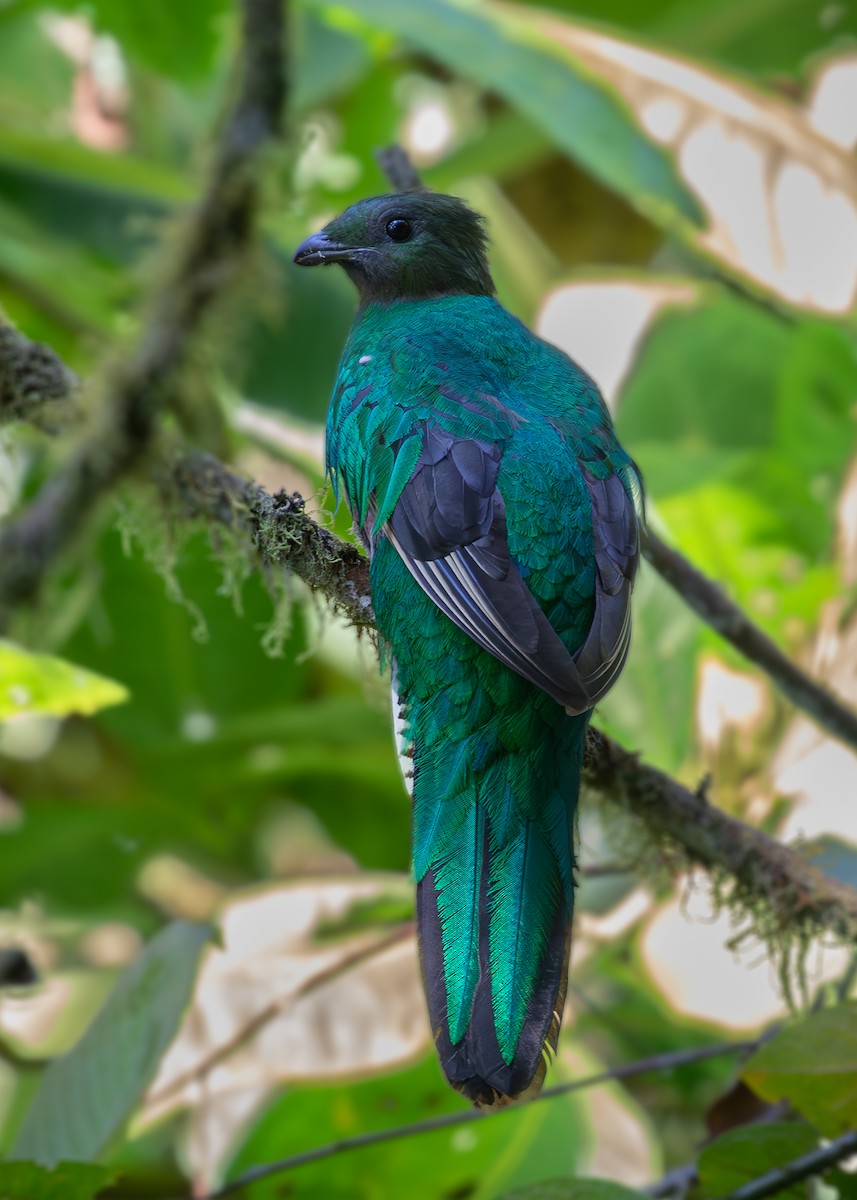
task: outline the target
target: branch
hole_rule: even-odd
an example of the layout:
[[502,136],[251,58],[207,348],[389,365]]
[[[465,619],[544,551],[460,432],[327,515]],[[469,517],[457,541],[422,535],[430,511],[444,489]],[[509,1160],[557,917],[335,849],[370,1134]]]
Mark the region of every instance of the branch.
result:
[[359,628],[374,628],[374,616],[369,590],[368,562],[358,549],[317,524],[305,512],[305,500],[299,495],[280,492],[271,497],[262,487],[233,473],[212,455],[191,451],[156,467],[155,482],[170,507],[189,519],[203,518],[248,539],[255,548],[263,565],[285,566],[313,590],[322,593],[342,615]]
[[48,432],[55,432],[55,419],[57,415],[66,417],[72,407],[72,399],[78,380],[53,351],[28,339],[0,320],[0,425],[15,421],[28,421]]
[[[795,926],[806,931],[828,929],[847,940],[857,935],[857,891],[821,872],[796,852],[726,814],[598,732],[590,731],[584,781],[587,787],[642,820],[655,836],[668,839],[679,848],[685,862],[734,877],[742,899],[757,906],[766,905],[775,933]],[[250,540],[263,563],[287,568],[322,595],[359,628],[372,628],[373,618],[366,560],[355,547],[317,525],[305,512],[301,496],[269,495],[263,488],[236,475],[212,456],[192,451],[156,466],[156,483],[172,509],[189,518],[204,518]]]
[[290,994],[276,997],[247,1018],[235,1033],[212,1049],[192,1066],[172,1078],[161,1090],[147,1095],[146,1108],[159,1107],[172,1098],[180,1098],[180,1094],[190,1083],[203,1083],[212,1070],[249,1041],[266,1026],[282,1014],[286,1006],[294,1004],[367,960],[377,956],[407,938],[415,936],[415,926],[411,920],[400,924],[368,945],[362,945],[334,963],[319,970]]
[[[494,1120],[513,1110],[515,1105],[498,1108],[461,1110],[416,1122],[344,1138],[329,1144],[250,1169],[200,1200],[221,1200],[249,1185],[271,1176],[344,1153],[417,1135],[468,1124],[475,1121]],[[526,1102],[528,1106],[605,1083],[678,1068],[721,1056],[746,1052],[754,1048],[755,1042],[733,1042],[660,1054],[622,1065],[591,1076],[550,1087]]]
[[[215,153],[207,187],[195,209],[189,214],[174,254],[174,262],[153,301],[136,346],[106,381],[104,400],[81,444],[25,511],[9,523],[0,539],[0,627],[7,622],[14,606],[33,599],[49,567],[78,532],[99,500],[142,459],[151,446],[159,412],[169,401],[177,372],[187,359],[193,337],[219,297],[228,289],[252,244],[258,206],[258,159],[265,144],[279,134],[285,93],[285,0],[243,0],[243,35],[238,92]],[[11,391],[7,382],[3,392],[13,396],[13,408],[25,407],[34,390]],[[37,378],[45,385],[44,362]]]
[[[767,913],[771,937],[790,929],[810,933],[826,928],[847,941],[857,936],[857,891],[819,871],[798,853],[710,805],[703,795],[694,793],[599,732],[590,729],[583,782],[588,789],[640,819],[656,837],[679,847],[683,862],[734,877],[739,899]],[[304,511],[301,496],[269,495],[261,487],[238,477],[211,456],[191,452],[159,477],[159,485],[186,516],[205,518],[251,539],[264,562],[288,567],[313,589],[328,597],[358,627],[371,628],[373,619],[366,560],[355,548],[313,522]]]
[[[302,498],[273,497],[229,472],[218,460],[200,454],[184,459],[174,480],[169,470],[158,472],[161,487],[179,493],[188,516],[205,516],[219,524],[236,525],[239,510],[244,510],[263,562],[289,567],[314,589],[324,593],[357,627],[371,627],[373,618],[368,596],[368,568],[362,556],[352,546],[331,537],[304,514]],[[791,661],[720,589],[678,552],[647,531],[643,549],[648,560],[678,594],[715,631],[764,672],[791,702],[814,718],[825,730],[857,749],[857,714]],[[0,423],[24,419],[50,429],[61,417],[61,406],[71,404],[77,380],[50,348],[31,341],[0,322]],[[0,569],[0,607],[7,598],[4,575]]]
[[[734,877],[741,900],[767,910],[773,935],[793,927],[808,932],[827,928],[846,940],[857,936],[857,891],[819,871],[796,852],[726,814],[594,729],[589,736],[584,782],[586,787],[641,819],[653,834],[679,847],[684,862]],[[326,598],[358,628],[372,628],[374,617],[369,590],[368,563],[356,548],[315,523],[305,512],[300,495],[269,495],[263,488],[237,475],[213,457],[196,451],[159,461],[154,469],[156,484],[172,510],[190,519],[204,518],[251,542],[263,564],[285,567]]]
[[712,581],[707,578],[685,558],[648,529],[643,537],[643,551],[647,559],[690,608],[744,656],[765,671],[782,693],[836,737],[857,748],[857,714],[837,699],[822,685],[810,677],[785,655],[769,637]]
[[826,1169],[836,1165],[857,1152],[857,1132],[849,1132],[823,1147],[810,1152],[781,1167],[777,1168],[730,1193],[724,1200],[763,1200],[784,1190],[794,1184],[819,1174]]
[[857,891],[814,867],[794,849],[781,844],[708,803],[704,794],[694,793],[658,769],[639,761],[639,757],[596,730],[589,730],[583,778],[585,787],[642,820],[653,835],[670,840],[690,863],[700,865],[708,871],[732,876],[737,886],[736,900],[765,907],[774,922],[771,935],[787,930],[830,930],[846,941],[857,937]]

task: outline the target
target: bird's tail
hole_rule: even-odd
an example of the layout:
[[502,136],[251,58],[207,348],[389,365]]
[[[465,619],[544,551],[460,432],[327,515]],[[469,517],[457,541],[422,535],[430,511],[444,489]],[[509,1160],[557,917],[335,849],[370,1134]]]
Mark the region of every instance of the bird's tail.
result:
[[542,1085],[549,1055],[555,1050],[565,1002],[573,904],[573,827],[587,717],[564,718],[554,736],[525,753],[497,756],[492,766],[477,771],[466,747],[448,747],[416,772],[414,797],[417,921],[424,985],[440,1063],[451,1084],[478,1106],[498,1105],[536,1094]]

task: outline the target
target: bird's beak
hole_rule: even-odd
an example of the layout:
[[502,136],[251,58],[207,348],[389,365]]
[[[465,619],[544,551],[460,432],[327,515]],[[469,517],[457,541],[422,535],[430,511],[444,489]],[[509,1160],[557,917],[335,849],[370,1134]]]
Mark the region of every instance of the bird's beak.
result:
[[353,254],[353,249],[332,241],[325,232],[321,231],[306,239],[298,248],[294,255],[293,261],[299,265],[322,265],[346,260]]

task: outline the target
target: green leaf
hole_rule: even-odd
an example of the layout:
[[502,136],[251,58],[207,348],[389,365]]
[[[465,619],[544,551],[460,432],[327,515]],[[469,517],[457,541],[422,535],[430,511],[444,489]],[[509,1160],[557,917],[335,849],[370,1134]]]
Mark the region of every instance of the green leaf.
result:
[[848,39],[857,35],[857,8],[845,2],[820,14],[816,0],[738,0],[648,0],[644,5],[638,0],[546,0],[533,0],[534,6],[555,8],[574,16],[643,33],[650,42],[753,72],[788,72],[798,75],[803,64],[813,55],[842,41],[847,49]]
[[313,108],[352,88],[370,66],[371,59],[365,41],[333,26],[312,13],[298,9],[292,32],[295,77],[292,95],[292,103],[297,112]]
[[30,1162],[8,1162],[0,1164],[0,1200],[91,1200],[114,1180],[115,1172],[95,1164],[62,1162],[51,1171]]
[[[681,182],[669,156],[644,136],[626,106],[604,82],[529,23],[527,9],[513,10],[484,3],[467,4],[453,0],[423,0],[418,4],[403,4],[398,0],[352,0],[349,8],[370,23],[390,31],[459,74],[500,95],[531,120],[590,173],[621,194],[655,221],[671,224],[678,218],[702,224],[697,203]],[[304,0],[313,7],[323,6],[323,0]]]
[[[703,1150],[699,1160],[700,1181],[706,1196],[722,1196],[814,1149],[818,1144],[819,1137],[817,1131],[802,1123],[755,1124],[750,1128],[740,1128],[727,1132]],[[781,1194],[791,1200],[805,1200],[805,1183],[799,1183]]]
[[811,319],[788,324],[746,301],[710,287],[697,307],[666,312],[651,328],[620,398],[616,423],[620,437],[641,467],[647,490],[674,543],[704,571],[729,586],[738,602],[776,636],[798,638],[815,624],[818,608],[839,586],[830,562],[834,536],[833,498],[840,487],[854,442],[853,396],[857,391],[857,357],[845,331]]
[[121,684],[59,658],[35,653],[6,640],[0,640],[0,721],[24,714],[37,714],[64,717],[72,713],[90,715],[103,708],[125,702],[129,696],[127,689]]
[[529,1186],[502,1193],[496,1200],[641,1200],[641,1193],[608,1180],[593,1178],[578,1178],[570,1180],[558,1180]]
[[627,663],[616,687],[598,708],[607,730],[631,746],[645,746],[647,758],[664,770],[675,772],[685,764],[694,744],[694,700],[697,683],[697,660],[702,641],[701,624],[687,606],[648,564],[643,563],[635,589],[633,622],[634,631]]
[[[436,1200],[440,1197],[468,1196],[472,1200],[490,1200],[512,1180],[524,1184],[544,1176],[570,1175],[589,1142],[584,1103],[580,1096],[566,1096],[540,1105],[522,1105],[500,1117],[403,1139],[395,1146],[368,1147],[356,1155],[339,1155],[305,1167],[289,1176],[290,1200],[315,1200],[319,1197],[358,1197],[375,1200],[402,1195],[411,1200]],[[445,1082],[433,1054],[415,1067],[386,1076],[339,1087],[333,1094],[329,1087],[297,1088],[273,1101],[229,1168],[229,1179],[261,1162],[366,1131],[384,1129],[442,1113],[461,1111],[461,1102]],[[274,1177],[253,1185],[254,1200],[275,1200],[282,1195],[283,1178]]]
[[853,4],[843,3],[826,11],[823,19],[815,0],[755,0],[751,5],[744,0],[686,0],[671,5],[661,18],[652,22],[651,35],[683,50],[704,55],[744,70],[770,73],[788,71],[796,75],[811,56],[839,44],[844,49],[851,49],[857,32],[857,9]]
[[128,3],[123,0],[91,0],[87,5],[78,0],[60,0],[53,6],[69,10],[89,10],[93,15],[97,31],[113,34],[129,57],[157,72],[185,81],[199,81],[211,71],[220,42],[219,28],[229,8],[228,0],[147,0]]
[[100,1014],[74,1049],[48,1066],[12,1151],[16,1157],[29,1158],[48,1166],[65,1159],[85,1161],[95,1158],[121,1128],[141,1098],[177,1028],[191,994],[200,954],[210,935],[210,927],[177,921],[164,928],[149,944],[139,959],[123,974]]
[[787,1028],[757,1052],[744,1066],[741,1077],[763,1098],[772,1102],[786,1100],[828,1137],[834,1137],[857,1126],[857,1001],[850,1001],[814,1013],[802,1021]]

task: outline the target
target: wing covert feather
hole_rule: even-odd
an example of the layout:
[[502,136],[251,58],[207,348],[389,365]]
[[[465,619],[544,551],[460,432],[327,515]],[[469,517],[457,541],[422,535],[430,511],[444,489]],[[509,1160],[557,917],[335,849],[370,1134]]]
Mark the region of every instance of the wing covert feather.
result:
[[583,646],[573,655],[566,649],[509,555],[505,504],[496,484],[502,452],[499,444],[460,438],[437,426],[424,424],[421,454],[384,528],[397,553],[425,593],[457,625],[496,658],[552,696],[571,713],[585,713],[608,691],[625,662],[630,634],[630,592],[639,552],[637,521],[633,503],[620,477],[614,473],[602,481],[584,472],[592,506],[596,576],[595,613]]

